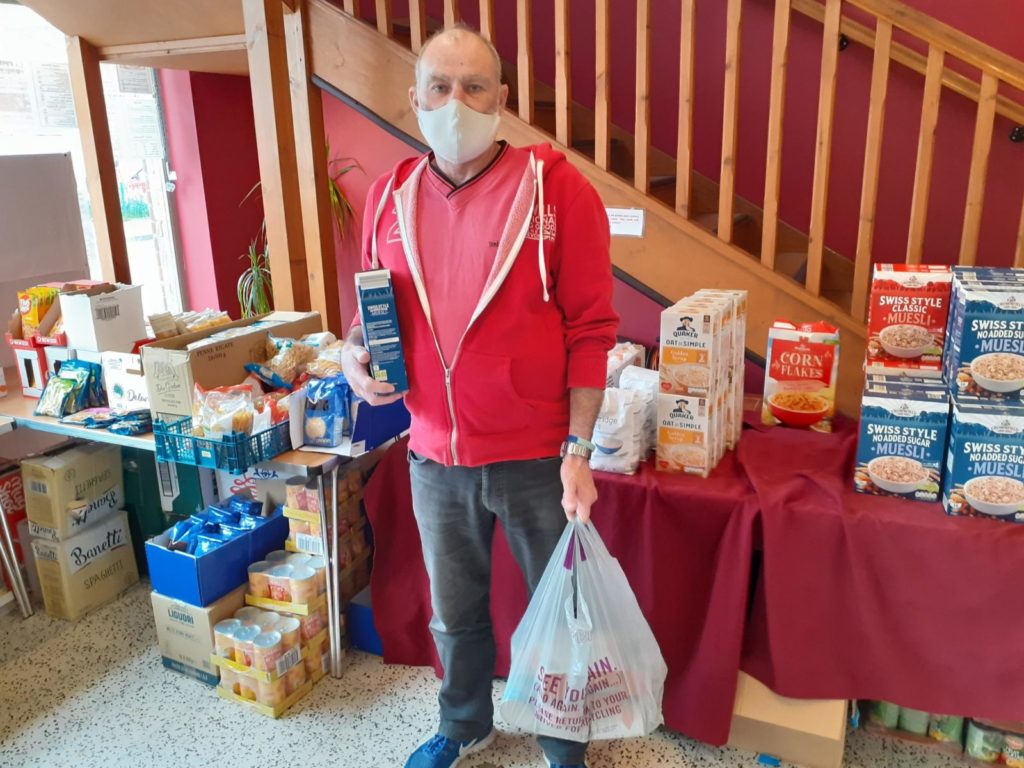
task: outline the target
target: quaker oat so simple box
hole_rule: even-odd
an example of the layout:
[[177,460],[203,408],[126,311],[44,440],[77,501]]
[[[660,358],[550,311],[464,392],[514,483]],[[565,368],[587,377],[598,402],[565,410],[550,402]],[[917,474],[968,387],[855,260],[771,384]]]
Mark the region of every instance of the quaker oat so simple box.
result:
[[943,489],[943,501],[947,514],[954,515],[991,517],[1010,522],[1024,522],[1024,407],[987,404],[982,407],[954,396],[953,414]]
[[949,395],[942,387],[928,389],[917,387],[888,386],[877,384],[867,384],[862,401],[860,434],[858,443],[854,485],[856,491],[876,495],[891,495],[919,501],[938,501],[945,454],[949,414]]

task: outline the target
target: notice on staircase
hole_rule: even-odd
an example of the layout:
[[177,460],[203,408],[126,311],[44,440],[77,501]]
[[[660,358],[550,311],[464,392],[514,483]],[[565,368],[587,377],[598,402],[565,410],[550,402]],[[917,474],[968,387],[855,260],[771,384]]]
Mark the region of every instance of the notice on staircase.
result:
[[606,207],[611,236],[636,237],[643,237],[645,221],[645,210],[641,208],[620,208]]

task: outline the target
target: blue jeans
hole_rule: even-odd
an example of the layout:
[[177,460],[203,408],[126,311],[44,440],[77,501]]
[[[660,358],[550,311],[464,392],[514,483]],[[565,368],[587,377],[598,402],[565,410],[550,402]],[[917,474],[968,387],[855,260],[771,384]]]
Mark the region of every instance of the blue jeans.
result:
[[[490,612],[491,556],[495,520],[500,522],[513,555],[525,577],[531,596],[567,524],[561,501],[560,459],[556,458],[496,463],[479,467],[447,467],[409,452],[413,505],[430,582],[433,614],[430,626],[444,671],[439,699],[441,719],[439,733],[449,738],[463,741],[485,737],[493,726],[492,682],[496,655]],[[566,764],[584,763],[587,744],[547,737],[537,738],[550,762]]]

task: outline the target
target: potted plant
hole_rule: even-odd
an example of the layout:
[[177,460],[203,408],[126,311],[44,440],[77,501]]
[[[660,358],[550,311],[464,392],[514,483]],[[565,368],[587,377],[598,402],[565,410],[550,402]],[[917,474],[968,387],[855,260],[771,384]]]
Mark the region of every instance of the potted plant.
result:
[[[243,318],[269,312],[272,307],[272,282],[269,260],[269,249],[266,239],[266,222],[264,218],[257,235],[250,243],[247,252],[239,258],[248,262],[237,284],[237,294]],[[355,219],[355,212],[351,203],[340,186],[339,178],[355,169],[363,170],[358,162],[351,158],[332,158],[329,139],[326,144],[328,172],[328,190],[332,219],[343,241]],[[259,180],[243,198],[240,206],[261,188]]]

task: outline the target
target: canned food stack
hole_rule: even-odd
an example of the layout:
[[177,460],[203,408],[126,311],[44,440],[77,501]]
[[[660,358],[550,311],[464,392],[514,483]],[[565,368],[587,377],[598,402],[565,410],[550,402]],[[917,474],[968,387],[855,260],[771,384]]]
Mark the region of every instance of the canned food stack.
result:
[[951,302],[943,370],[954,403],[943,495],[944,506],[949,515],[986,517],[1011,522],[1024,522],[1024,269],[971,269],[954,267]]
[[950,753],[963,756],[969,764],[986,765],[999,764],[1015,768],[1024,768],[1024,723],[998,722],[975,718],[929,713],[883,701],[874,701],[869,704],[866,727],[903,739],[920,743],[931,743]]
[[661,313],[661,332],[656,459],[656,468],[662,471],[686,473],[707,477],[727,450],[735,447],[741,434],[747,292],[741,291],[704,289],[686,298]]
[[[341,603],[343,607],[362,589],[369,583],[370,549],[365,514],[361,503],[363,495],[363,479],[361,469],[355,468],[339,475],[337,486],[337,552]],[[288,551],[326,557],[322,532],[322,519],[330,520],[330,515],[321,516],[319,489],[315,480],[307,481],[303,478],[294,478],[286,483],[286,504],[284,512],[289,521],[289,536],[284,545]],[[324,500],[329,510],[333,499],[333,484],[325,483]]]
[[221,669],[220,696],[248,705],[259,712],[276,718],[311,690],[313,684],[325,675],[330,666],[329,619],[326,599],[327,579],[327,564],[324,557],[278,550],[269,553],[265,559],[248,566],[249,591],[246,597],[247,605],[236,612],[233,618],[219,622],[214,628],[214,655],[212,661]]

